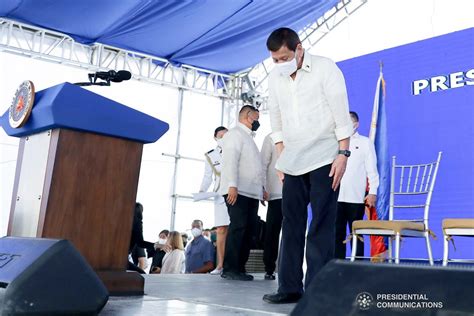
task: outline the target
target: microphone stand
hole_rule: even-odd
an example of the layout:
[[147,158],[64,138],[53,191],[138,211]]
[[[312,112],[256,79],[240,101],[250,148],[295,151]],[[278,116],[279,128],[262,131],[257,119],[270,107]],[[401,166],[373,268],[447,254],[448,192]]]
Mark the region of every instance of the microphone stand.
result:
[[93,74],[88,74],[89,82],[84,82],[74,83],[74,85],[83,86],[94,86],[92,85],[101,86],[110,86],[110,78],[106,78],[105,81],[106,82],[97,82],[97,74],[95,73]]
[[[110,86],[112,81],[113,82],[122,82],[123,80],[127,80],[131,78],[129,77],[125,79],[121,78],[114,78],[107,76],[104,78],[102,73],[100,78],[97,73],[90,73],[92,74],[88,74],[89,82],[82,82],[74,83],[74,85],[83,86],[94,86],[92,85],[99,86]],[[102,82],[97,82],[98,78],[99,79],[105,80]],[[121,71],[119,71],[120,75]]]
[[110,86],[110,82],[99,82],[95,83],[89,82],[79,82],[77,83],[73,83],[74,85],[83,86]]

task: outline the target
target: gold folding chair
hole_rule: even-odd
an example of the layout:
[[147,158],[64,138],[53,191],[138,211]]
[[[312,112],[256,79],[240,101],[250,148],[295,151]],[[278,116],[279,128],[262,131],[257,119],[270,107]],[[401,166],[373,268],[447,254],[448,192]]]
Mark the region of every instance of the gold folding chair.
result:
[[453,236],[470,236],[474,237],[474,219],[464,218],[453,218],[451,219],[444,219],[442,223],[444,241],[443,262],[443,266],[447,266],[449,259],[448,260],[449,245],[449,241],[452,240]]
[[[392,243],[395,239],[395,262],[397,265],[400,261],[400,242],[402,237],[406,237],[425,238],[429,261],[430,265],[433,265],[433,258],[430,243],[430,235],[433,235],[428,224],[430,204],[440,161],[442,153],[439,152],[437,160],[431,163],[410,165],[397,165],[395,155],[392,159],[392,169],[390,191],[389,220],[366,220],[354,221],[352,227],[352,245],[351,261],[355,261],[357,248],[357,239],[362,235],[377,235],[389,237],[388,250],[389,261],[392,261]],[[423,209],[423,218],[410,220],[394,220],[394,211],[397,209]],[[410,201],[406,201],[409,196],[421,200],[421,204],[414,204]],[[423,195],[427,198],[423,202]]]

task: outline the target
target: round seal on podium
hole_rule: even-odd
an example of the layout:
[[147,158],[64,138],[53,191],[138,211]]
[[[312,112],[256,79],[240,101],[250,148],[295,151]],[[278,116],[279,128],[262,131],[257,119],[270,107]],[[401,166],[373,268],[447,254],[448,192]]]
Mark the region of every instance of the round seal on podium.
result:
[[16,91],[11,105],[9,109],[9,122],[12,128],[17,128],[22,127],[27,121],[31,113],[33,105],[34,105],[35,91],[34,85],[32,81],[26,80],[19,87]]

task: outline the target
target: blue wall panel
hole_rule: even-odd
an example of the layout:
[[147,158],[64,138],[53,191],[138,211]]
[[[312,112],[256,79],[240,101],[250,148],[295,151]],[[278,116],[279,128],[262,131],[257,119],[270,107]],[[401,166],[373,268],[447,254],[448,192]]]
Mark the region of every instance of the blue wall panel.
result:
[[[443,151],[437,182],[434,191],[430,216],[430,227],[439,238],[432,243],[434,257],[440,259],[443,251],[441,224],[444,217],[467,217],[474,218],[474,188],[473,184],[474,168],[473,124],[474,112],[474,79],[466,78],[466,73],[472,70],[467,76],[474,77],[474,27],[465,30],[393,48],[344,61],[338,63],[344,74],[348,91],[350,108],[360,114],[360,134],[368,135],[376,84],[379,73],[379,61],[383,61],[383,71],[386,82],[386,103],[389,132],[389,146],[391,156],[396,155],[398,163],[405,164],[435,161],[438,151]],[[412,91],[412,85],[415,80],[429,79],[436,76],[447,76],[446,85],[448,89],[431,92],[429,87],[414,95]],[[414,258],[427,257],[424,241],[411,239],[402,243],[401,253],[402,257]],[[474,258],[474,239],[466,238],[455,238],[457,251],[450,250],[452,257]],[[449,74],[463,72],[458,83],[460,87],[450,88],[455,82],[450,83]],[[366,244],[366,255],[370,252]]]

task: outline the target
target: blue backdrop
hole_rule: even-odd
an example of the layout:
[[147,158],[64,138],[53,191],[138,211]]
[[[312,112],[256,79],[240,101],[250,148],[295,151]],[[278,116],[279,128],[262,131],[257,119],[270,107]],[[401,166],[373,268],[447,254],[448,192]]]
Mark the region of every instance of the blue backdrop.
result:
[[[386,100],[389,146],[390,156],[396,155],[398,163],[405,164],[435,161],[440,150],[443,154],[433,196],[430,214],[430,228],[438,235],[438,240],[432,240],[433,256],[438,259],[442,258],[443,249],[441,224],[443,218],[462,217],[474,218],[473,155],[474,84],[474,27],[465,30],[343,61],[338,63],[344,74],[348,91],[350,108],[360,114],[360,134],[368,135],[376,84],[379,73],[379,61],[383,62],[383,71],[386,82]],[[411,239],[402,243],[401,256],[410,258],[427,257],[423,239]],[[474,239],[457,237],[455,241],[457,251],[450,250],[450,257],[474,258]],[[429,86],[416,95],[413,94],[412,85],[416,80],[428,80],[419,84],[429,82],[435,91],[431,92]],[[435,84],[436,79],[429,79],[438,76],[444,76],[448,80],[436,90]],[[370,252],[366,244],[366,255]],[[450,74],[463,72],[450,77]],[[446,80],[438,77],[442,83]]]

